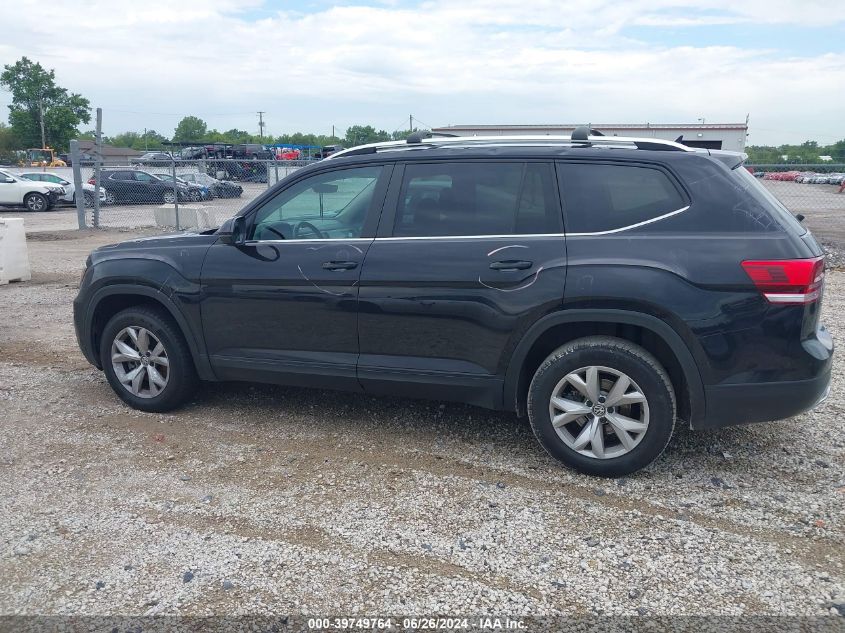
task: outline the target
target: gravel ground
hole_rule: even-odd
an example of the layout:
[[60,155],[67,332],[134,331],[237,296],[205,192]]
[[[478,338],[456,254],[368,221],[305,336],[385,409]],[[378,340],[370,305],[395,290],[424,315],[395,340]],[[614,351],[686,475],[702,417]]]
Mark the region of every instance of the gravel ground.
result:
[[[30,235],[33,281],[0,287],[0,589],[0,614],[191,614],[326,613],[557,614],[845,614],[845,439],[841,431],[845,399],[841,353],[835,366],[832,395],[820,409],[787,421],[695,433],[679,428],[666,454],[647,471],[610,482],[575,474],[553,463],[535,442],[527,423],[511,415],[455,405],[233,383],[203,387],[191,405],[171,414],[146,414],[126,408],[76,349],[70,310],[85,254],[93,247],[135,236],[141,232],[59,232]],[[839,344],[845,331],[845,272],[832,272],[828,278],[825,318]]]

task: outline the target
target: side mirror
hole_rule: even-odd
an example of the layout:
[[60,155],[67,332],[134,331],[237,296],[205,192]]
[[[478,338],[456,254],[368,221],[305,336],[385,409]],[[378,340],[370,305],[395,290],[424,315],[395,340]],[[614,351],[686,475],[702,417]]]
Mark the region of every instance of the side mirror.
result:
[[246,241],[246,219],[242,216],[237,216],[228,219],[222,224],[217,234],[221,237],[221,242],[234,245],[243,245]]
[[8,176],[5,176],[2,181],[2,182],[7,183],[14,183],[15,181],[14,179]]

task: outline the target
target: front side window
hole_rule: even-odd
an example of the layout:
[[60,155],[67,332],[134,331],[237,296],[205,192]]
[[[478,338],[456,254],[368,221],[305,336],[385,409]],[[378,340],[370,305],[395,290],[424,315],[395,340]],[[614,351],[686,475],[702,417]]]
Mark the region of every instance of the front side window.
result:
[[408,164],[405,169],[394,228],[394,236],[408,237],[534,234],[558,233],[561,229],[561,215],[555,195],[551,165],[544,163],[461,162],[461,163]]
[[360,237],[373,197],[377,182],[382,172],[382,166],[369,166],[360,168],[346,169],[318,174],[297,182],[263,205],[256,214],[250,237],[255,240],[350,238]]
[[589,163],[560,163],[558,167],[565,211],[567,233],[591,233],[618,229],[654,219],[685,207],[687,203],[677,188],[666,174],[659,169],[645,166]]

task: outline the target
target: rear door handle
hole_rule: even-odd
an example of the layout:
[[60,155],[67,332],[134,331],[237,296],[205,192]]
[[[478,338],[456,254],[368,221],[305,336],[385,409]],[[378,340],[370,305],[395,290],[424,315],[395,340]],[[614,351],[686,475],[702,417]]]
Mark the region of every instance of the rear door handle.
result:
[[327,261],[322,264],[322,268],[326,270],[336,271],[345,270],[352,270],[358,266],[358,262],[352,261]]
[[525,260],[506,260],[502,261],[497,261],[490,264],[490,269],[502,271],[523,270],[531,268],[533,266],[533,262]]

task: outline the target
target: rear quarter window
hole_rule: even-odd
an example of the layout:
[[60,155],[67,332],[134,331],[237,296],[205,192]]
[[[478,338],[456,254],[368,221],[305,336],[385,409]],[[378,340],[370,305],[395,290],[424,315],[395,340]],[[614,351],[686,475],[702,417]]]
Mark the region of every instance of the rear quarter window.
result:
[[567,233],[590,233],[617,230],[654,219],[681,209],[688,205],[685,198],[669,176],[658,168],[649,166],[589,163],[558,163],[558,170],[561,192],[563,196]]

